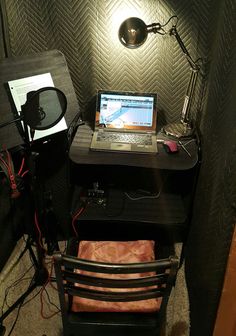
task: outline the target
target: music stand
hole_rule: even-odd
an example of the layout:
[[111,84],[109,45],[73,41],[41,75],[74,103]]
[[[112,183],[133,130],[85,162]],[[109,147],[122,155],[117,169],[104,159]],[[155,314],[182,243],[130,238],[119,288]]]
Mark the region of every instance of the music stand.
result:
[[[35,176],[35,163],[38,153],[32,151],[31,146],[35,131],[47,130],[56,125],[63,117],[66,111],[67,105],[67,100],[63,92],[54,87],[45,87],[35,91],[28,92],[26,102],[23,106],[19,117],[13,120],[0,124],[0,128],[4,127],[12,123],[21,121],[23,124],[23,129],[26,152],[26,158],[28,162],[30,186],[29,191],[31,197],[30,198],[32,202],[31,207],[31,212],[32,222],[37,221],[37,214],[38,210],[37,203],[37,195],[35,185],[36,181]],[[33,262],[35,273],[33,277],[32,282],[28,289],[16,300],[0,318],[0,335],[5,334],[5,328],[2,324],[4,320],[18,305],[23,303],[27,296],[38,286],[43,286],[48,280],[48,271],[44,263],[45,251],[42,244],[42,238],[37,231],[34,223],[33,228],[34,237],[28,237],[25,248],[21,253],[18,259],[22,257],[27,250],[28,250]],[[36,255],[34,252],[32,246],[32,240],[36,246]],[[30,140],[29,132],[32,135]]]

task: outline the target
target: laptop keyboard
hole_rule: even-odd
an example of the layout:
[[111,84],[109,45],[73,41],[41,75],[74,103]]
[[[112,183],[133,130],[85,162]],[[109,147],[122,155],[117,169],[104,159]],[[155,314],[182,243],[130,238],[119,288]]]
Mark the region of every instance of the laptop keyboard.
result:
[[151,145],[152,143],[152,136],[149,134],[145,135],[135,134],[121,134],[106,132],[108,133],[98,133],[97,140],[97,141],[110,142],[127,143],[134,144]]

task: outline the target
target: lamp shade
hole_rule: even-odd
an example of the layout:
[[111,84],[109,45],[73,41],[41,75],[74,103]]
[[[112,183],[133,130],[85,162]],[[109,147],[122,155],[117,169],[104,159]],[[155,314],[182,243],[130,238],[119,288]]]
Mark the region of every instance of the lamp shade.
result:
[[143,44],[146,40],[148,35],[148,32],[147,27],[144,21],[136,17],[131,17],[127,19],[121,24],[121,25],[119,29],[119,34],[118,32],[120,42],[126,47],[129,48],[137,48]]

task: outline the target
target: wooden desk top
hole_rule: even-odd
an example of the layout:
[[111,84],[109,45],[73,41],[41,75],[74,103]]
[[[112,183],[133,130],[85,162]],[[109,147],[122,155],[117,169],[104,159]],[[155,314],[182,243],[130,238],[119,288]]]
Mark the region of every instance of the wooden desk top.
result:
[[[191,157],[180,147],[178,153],[168,154],[163,148],[162,144],[158,144],[158,154],[136,154],[112,152],[94,151],[90,150],[90,145],[93,132],[89,126],[85,124],[86,125],[79,126],[70,148],[69,156],[73,163],[78,164],[101,165],[114,165],[131,166],[161,169],[176,170],[187,170],[192,168],[198,163],[198,147],[195,140],[185,145],[191,155]],[[163,134],[159,136],[163,138]]]

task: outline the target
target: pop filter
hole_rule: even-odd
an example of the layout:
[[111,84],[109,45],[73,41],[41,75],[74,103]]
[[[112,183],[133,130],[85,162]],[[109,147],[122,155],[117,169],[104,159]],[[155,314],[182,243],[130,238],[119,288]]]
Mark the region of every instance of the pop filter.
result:
[[67,101],[66,97],[63,92],[58,89],[54,87],[45,87],[35,91],[28,93],[26,103],[22,107],[21,114],[25,124],[27,124],[31,129],[36,130],[45,130],[50,128],[57,124],[63,117],[66,111],[67,105]]

